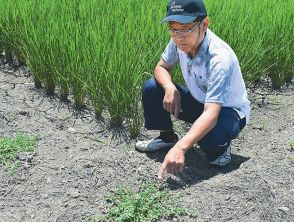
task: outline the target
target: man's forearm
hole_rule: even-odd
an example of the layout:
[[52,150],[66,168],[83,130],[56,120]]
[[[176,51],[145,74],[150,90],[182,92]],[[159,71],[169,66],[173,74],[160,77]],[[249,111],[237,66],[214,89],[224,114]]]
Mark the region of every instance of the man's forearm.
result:
[[177,146],[185,152],[187,152],[191,147],[205,136],[208,132],[214,128],[217,122],[217,118],[211,116],[209,112],[204,112],[193,124],[191,128],[188,132],[182,139],[178,141]]
[[175,85],[173,84],[171,75],[170,71],[167,70],[159,65],[157,65],[155,69],[155,78],[157,82],[161,85],[164,90],[171,89],[176,89]]

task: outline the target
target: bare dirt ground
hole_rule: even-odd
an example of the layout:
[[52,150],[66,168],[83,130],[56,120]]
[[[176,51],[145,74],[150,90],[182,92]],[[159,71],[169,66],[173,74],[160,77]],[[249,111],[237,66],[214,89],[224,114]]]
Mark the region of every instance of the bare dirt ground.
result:
[[[62,103],[57,96],[47,97],[42,89],[36,89],[28,72],[22,68],[15,71],[1,63],[0,80],[0,136],[14,135],[17,131],[39,136],[39,141],[31,164],[23,166],[12,176],[0,164],[0,222],[41,222],[46,221],[67,222],[84,221],[90,215],[104,212],[104,195],[121,185],[136,189],[144,181],[156,181],[157,171],[164,157],[164,152],[149,154],[139,153],[134,150],[135,140],[131,140],[125,128],[115,129],[108,125],[107,119],[96,120],[90,107],[81,112],[75,111],[73,103]],[[162,185],[175,194],[180,194],[179,206],[197,210],[198,217],[193,219],[187,218],[177,218],[172,221],[251,221],[294,221],[294,152],[290,145],[294,138],[294,89],[293,85],[278,92],[260,88],[249,94],[253,108],[251,122],[233,143],[233,163],[225,169],[212,169],[207,166],[203,153],[196,147],[188,152],[184,174],[177,176],[167,176]],[[176,122],[176,131],[182,136],[186,129],[181,122]],[[142,133],[137,140],[156,135],[142,129]]]

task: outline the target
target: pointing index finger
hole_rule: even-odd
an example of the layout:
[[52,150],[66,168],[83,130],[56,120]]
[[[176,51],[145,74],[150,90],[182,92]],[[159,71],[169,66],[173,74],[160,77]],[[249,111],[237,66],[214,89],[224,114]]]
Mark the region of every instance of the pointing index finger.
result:
[[159,170],[158,177],[159,180],[162,180],[163,178],[163,176],[166,170],[166,163],[164,162],[161,166]]
[[181,110],[179,106],[176,106],[175,109],[175,114],[174,115],[177,120],[179,115],[180,110]]

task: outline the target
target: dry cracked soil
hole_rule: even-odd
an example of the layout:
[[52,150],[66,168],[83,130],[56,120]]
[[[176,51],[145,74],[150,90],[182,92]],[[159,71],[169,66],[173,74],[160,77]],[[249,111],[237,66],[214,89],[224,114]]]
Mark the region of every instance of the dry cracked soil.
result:
[[[144,182],[149,181],[157,182],[156,175],[166,153],[160,152],[149,154],[139,153],[134,150],[134,145],[137,140],[151,138],[156,132],[148,132],[142,128],[140,136],[136,139],[130,139],[126,127],[115,128],[108,125],[107,117],[96,120],[89,105],[84,111],[76,111],[72,102],[65,103],[60,101],[57,95],[50,97],[46,96],[44,90],[35,88],[29,72],[24,68],[13,69],[2,63],[0,73],[0,136],[8,136],[21,132],[39,136],[39,140],[31,163],[22,165],[12,176],[0,164],[0,222],[70,222],[85,221],[91,215],[100,214],[105,211],[104,198],[106,194],[122,185],[135,190]],[[244,222],[271,221],[294,221],[294,152],[293,148],[294,134],[294,89],[293,84],[278,91],[272,91],[267,86],[248,90],[253,109],[250,123],[232,143],[233,164],[223,169],[209,168],[201,151],[196,146],[187,153],[184,173],[176,176],[167,175],[161,185],[167,189],[172,195],[179,194],[178,205],[190,209],[196,209],[198,218],[180,217],[171,221],[240,221]],[[183,135],[189,126],[177,121],[174,126],[179,134]],[[160,221],[169,221],[167,218]]]

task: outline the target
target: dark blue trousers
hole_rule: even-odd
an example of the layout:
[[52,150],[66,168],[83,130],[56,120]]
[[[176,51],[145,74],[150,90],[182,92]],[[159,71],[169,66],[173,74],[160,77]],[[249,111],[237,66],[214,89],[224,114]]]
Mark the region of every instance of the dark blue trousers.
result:
[[[229,146],[232,140],[235,139],[246,124],[246,118],[240,119],[239,115],[233,108],[227,107],[222,107],[218,119],[216,126],[197,143],[206,155],[209,162],[214,160],[224,153]],[[153,78],[146,81],[143,88],[142,98],[144,111],[145,123],[145,128],[149,130],[173,130],[170,113],[167,112],[163,107],[164,90]],[[191,123],[195,122],[198,117],[203,113],[204,108],[204,104],[203,104],[194,99],[187,88],[175,84],[180,94],[181,100],[181,107],[182,111],[179,115],[179,119]]]

